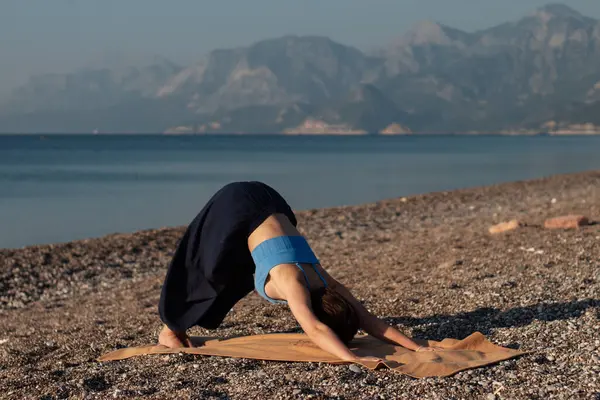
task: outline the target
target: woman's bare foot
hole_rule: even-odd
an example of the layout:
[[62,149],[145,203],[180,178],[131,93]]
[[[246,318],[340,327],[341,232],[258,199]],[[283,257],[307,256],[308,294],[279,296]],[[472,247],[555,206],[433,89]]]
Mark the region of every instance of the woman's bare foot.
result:
[[189,347],[194,347],[189,336],[188,336],[186,332],[176,332],[170,329],[165,325],[159,335],[158,342],[160,344],[170,348]]

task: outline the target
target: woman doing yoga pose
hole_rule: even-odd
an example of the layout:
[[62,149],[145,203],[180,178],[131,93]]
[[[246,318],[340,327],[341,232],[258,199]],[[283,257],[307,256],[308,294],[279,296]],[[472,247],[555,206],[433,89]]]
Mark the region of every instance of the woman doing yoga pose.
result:
[[193,346],[186,330],[196,325],[209,329],[217,328],[234,305],[253,290],[269,302],[287,304],[302,329],[313,342],[322,349],[346,361],[375,360],[371,357],[357,357],[347,346],[360,328],[378,339],[394,343],[414,351],[431,351],[437,348],[421,346],[372,314],[340,283],[325,271],[305,239],[298,231],[296,217],[287,203],[277,191],[262,182],[235,182],[222,187],[208,202],[188,227],[177,248],[168,270],[161,293],[159,311],[164,326],[159,336],[159,343],[169,347]]

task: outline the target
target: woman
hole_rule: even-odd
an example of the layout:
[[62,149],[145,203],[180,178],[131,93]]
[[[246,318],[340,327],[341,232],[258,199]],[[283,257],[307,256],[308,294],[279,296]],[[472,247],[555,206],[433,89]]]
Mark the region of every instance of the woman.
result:
[[429,351],[435,348],[420,346],[370,313],[347,289],[324,270],[308,244],[296,228],[297,220],[287,202],[272,187],[260,182],[235,182],[225,186],[212,197],[188,227],[172,259],[162,289],[159,307],[160,316],[165,325],[159,336],[159,343],[169,347],[193,346],[186,330],[195,325],[210,329],[218,327],[234,304],[253,290],[271,303],[286,303],[308,337],[320,348],[346,361],[375,360],[371,357],[358,357],[346,346],[360,328],[374,337],[417,351]]

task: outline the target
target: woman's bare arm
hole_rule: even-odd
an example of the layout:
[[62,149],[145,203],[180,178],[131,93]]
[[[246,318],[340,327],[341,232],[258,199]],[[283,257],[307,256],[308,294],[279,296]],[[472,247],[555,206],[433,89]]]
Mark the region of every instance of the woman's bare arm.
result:
[[288,304],[292,313],[304,331],[314,343],[322,349],[332,354],[345,361],[357,361],[358,357],[352,353],[329,327],[317,319],[312,311],[309,293],[302,283],[294,280],[290,280],[282,282],[278,285],[278,289],[285,293]]
[[360,357],[354,354],[338,337],[327,325],[318,320],[312,310],[310,295],[303,282],[293,279],[279,280],[277,287],[280,293],[284,293],[289,306],[292,313],[308,337],[320,348],[344,361],[357,362],[366,362],[381,361],[379,357],[362,356]]

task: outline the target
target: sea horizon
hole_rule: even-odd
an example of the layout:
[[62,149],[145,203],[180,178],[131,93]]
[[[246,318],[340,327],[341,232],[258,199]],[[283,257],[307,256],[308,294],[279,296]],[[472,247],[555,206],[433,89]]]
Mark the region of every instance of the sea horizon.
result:
[[306,133],[274,133],[270,132],[262,133],[246,133],[242,132],[220,133],[167,133],[161,132],[153,133],[149,132],[137,133],[126,132],[96,133],[33,133],[29,132],[21,133],[4,133],[0,132],[0,136],[7,137],[16,137],[21,136],[36,137],[47,137],[45,136],[58,137],[64,136],[73,137],[81,136],[126,137],[163,136],[174,137],[204,137],[208,136],[231,137],[263,137],[267,136],[306,137],[339,137],[339,138],[360,136],[365,137],[379,136],[384,137],[426,136],[530,136],[595,136],[590,134],[580,134],[556,135],[549,133],[540,131],[539,133],[522,133],[482,132],[478,133],[458,132],[424,132],[404,134],[359,133],[361,134],[337,133],[318,134]]

